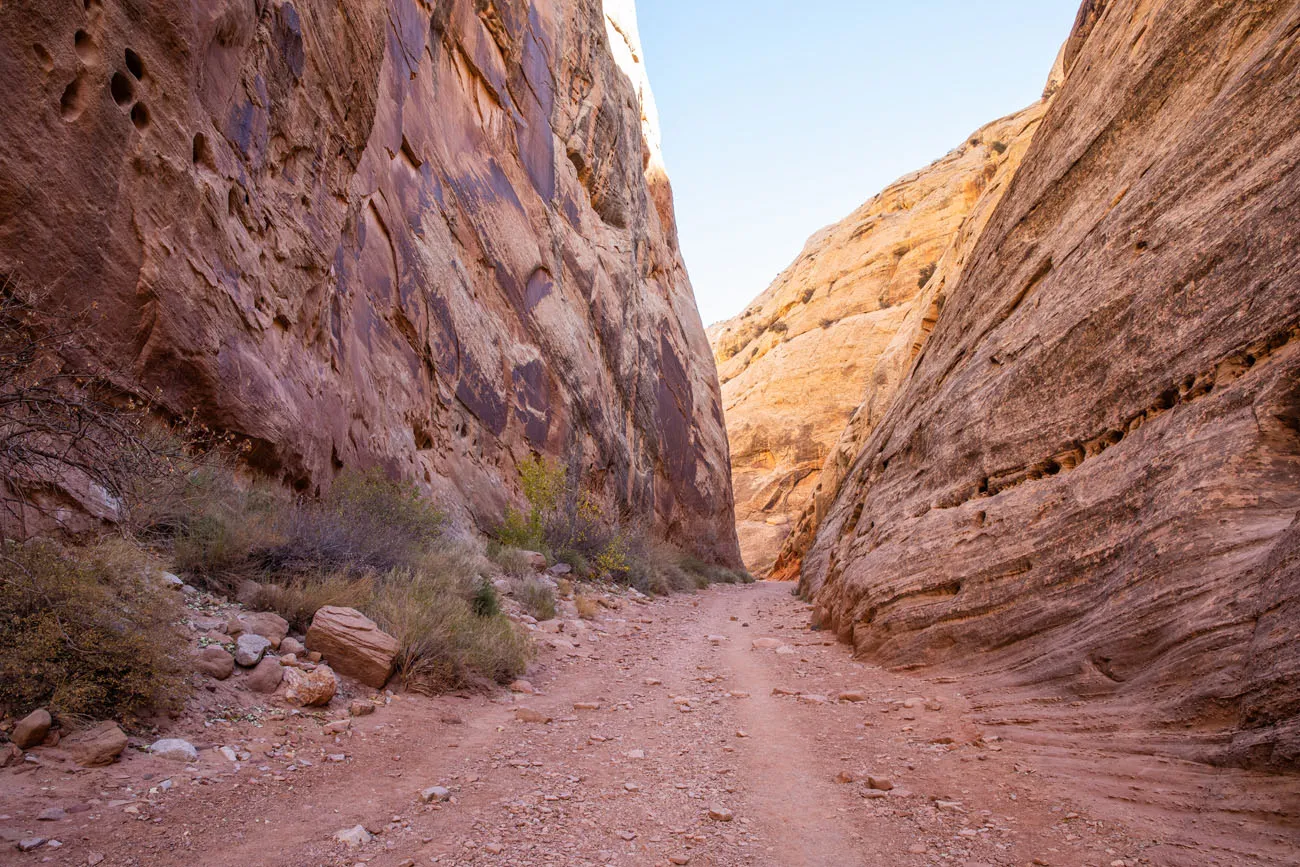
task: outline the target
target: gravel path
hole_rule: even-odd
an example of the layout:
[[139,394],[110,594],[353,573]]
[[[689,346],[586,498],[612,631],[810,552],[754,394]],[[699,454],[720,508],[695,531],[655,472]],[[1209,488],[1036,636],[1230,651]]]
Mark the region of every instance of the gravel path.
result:
[[[954,683],[896,675],[859,663],[827,635],[807,629],[808,608],[790,597],[787,584],[729,587],[605,612],[592,630],[540,658],[532,682],[537,692],[496,697],[399,697],[339,735],[325,734],[324,720],[305,716],[220,727],[211,736],[252,754],[235,765],[208,749],[199,764],[185,767],[136,753],[102,772],[43,766],[3,778],[0,827],[38,832],[63,844],[24,855],[6,847],[0,863],[175,865],[565,865],[1017,865],[1110,865],[1296,864],[1299,810],[1278,782],[1235,774],[1234,784],[1274,794],[1272,811],[1213,808],[1202,784],[1170,772],[1154,780],[1145,768],[1108,776],[1106,757],[1076,751],[1064,777],[1060,750],[999,738],[980,722]],[[352,849],[333,835],[360,825],[370,840]],[[52,805],[74,810],[61,822],[30,821]],[[445,786],[451,800],[421,801],[422,789]]]

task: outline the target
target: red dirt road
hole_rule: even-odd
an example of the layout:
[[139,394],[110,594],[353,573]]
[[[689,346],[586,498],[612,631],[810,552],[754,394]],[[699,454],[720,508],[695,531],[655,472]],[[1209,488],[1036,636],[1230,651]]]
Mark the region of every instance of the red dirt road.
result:
[[[133,751],[114,767],[87,771],[51,761],[0,772],[0,829],[6,841],[30,834],[60,841],[23,855],[4,841],[0,863],[84,865],[376,865],[886,865],[904,867],[999,865],[1300,865],[1300,797],[1295,780],[1069,747],[1029,726],[988,727],[960,694],[960,684],[889,673],[857,662],[828,636],[807,629],[807,608],[789,596],[789,585],[732,586],[605,612],[576,645],[541,657],[531,678],[540,695],[427,699],[403,695],[335,737],[312,715],[211,727],[192,738],[199,747],[230,745],[251,755],[235,764],[208,748],[195,766],[177,765]],[[353,850],[333,839],[334,833],[362,823],[375,839]],[[451,789],[451,802],[423,805],[418,792],[436,784]],[[517,705],[551,716],[551,723],[520,723]],[[35,820],[50,806],[69,811],[59,822]],[[753,649],[758,638],[777,638],[780,648]]]

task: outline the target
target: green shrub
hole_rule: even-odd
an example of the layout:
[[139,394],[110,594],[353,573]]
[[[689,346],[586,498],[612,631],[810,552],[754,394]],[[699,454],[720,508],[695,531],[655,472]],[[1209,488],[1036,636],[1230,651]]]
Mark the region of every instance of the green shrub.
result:
[[999,155],[1003,154],[1008,149],[1006,144],[1000,141],[995,141],[989,146],[993,151]]
[[480,578],[471,598],[471,606],[476,616],[483,618],[495,617],[501,614],[500,601],[496,589],[490,581]]
[[146,713],[174,709],[182,704],[187,691],[183,662],[172,656],[186,644],[177,627],[182,615],[179,595],[149,576],[147,556],[138,549],[117,539],[88,548],[66,548],[51,542],[5,543],[0,555],[0,703],[17,716],[44,705],[58,714],[117,720],[127,723]]

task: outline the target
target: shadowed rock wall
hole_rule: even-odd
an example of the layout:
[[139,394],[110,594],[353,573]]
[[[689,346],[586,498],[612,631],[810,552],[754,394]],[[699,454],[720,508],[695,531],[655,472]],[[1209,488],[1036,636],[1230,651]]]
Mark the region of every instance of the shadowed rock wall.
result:
[[1276,768],[1300,765],[1300,345],[1300,5],[1282,0],[1242,3],[1189,0],[1090,0],[1064,55],[1067,76],[1005,195],[982,232],[906,382],[860,449],[802,564],[801,589],[816,600],[820,620],[865,657],[898,668],[943,664],[1035,695],[1033,716],[1053,716],[1076,737],[1105,737],[1114,747],[1166,751],[1190,758]]
[[0,6],[0,114],[0,272],[29,285],[51,287],[60,310],[93,309],[87,351],[109,363],[132,389],[158,392],[165,406],[249,438],[254,465],[306,491],[320,488],[342,467],[375,465],[417,480],[462,520],[493,524],[515,489],[515,465],[532,450],[562,457],[614,507],[653,521],[664,535],[708,559],[737,564],[727,453],[715,371],[681,258],[631,3],[603,9],[599,0],[426,1],[418,0],[163,0],[41,0]]

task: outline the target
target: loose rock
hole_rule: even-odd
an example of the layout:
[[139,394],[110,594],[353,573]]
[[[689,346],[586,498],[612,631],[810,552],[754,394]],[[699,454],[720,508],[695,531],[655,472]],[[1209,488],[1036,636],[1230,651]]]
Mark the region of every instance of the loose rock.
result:
[[243,667],[250,668],[257,665],[262,659],[265,654],[271,647],[271,643],[266,637],[251,633],[244,633],[237,638],[234,659],[237,664]]
[[149,751],[152,755],[168,760],[186,762],[193,762],[198,760],[198,753],[196,748],[186,740],[175,738],[157,740],[150,746]]
[[11,742],[21,749],[25,750],[39,745],[44,741],[52,726],[53,720],[48,710],[41,708],[30,713],[16,724],[10,735]]
[[373,621],[354,609],[326,605],[316,612],[306,637],[306,644],[312,651],[321,653],[339,673],[353,677],[372,688],[381,689],[391,674],[400,643],[393,637],[382,631]]

